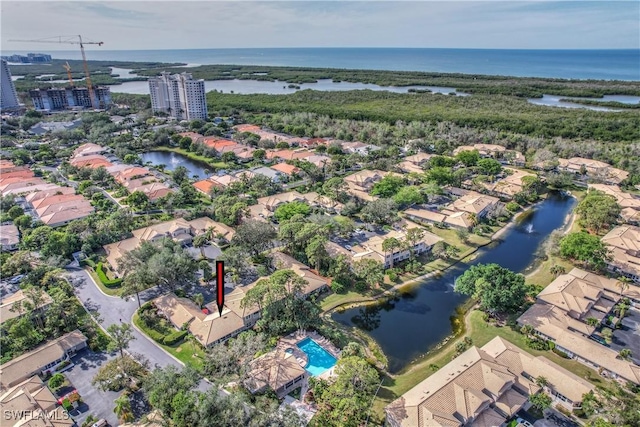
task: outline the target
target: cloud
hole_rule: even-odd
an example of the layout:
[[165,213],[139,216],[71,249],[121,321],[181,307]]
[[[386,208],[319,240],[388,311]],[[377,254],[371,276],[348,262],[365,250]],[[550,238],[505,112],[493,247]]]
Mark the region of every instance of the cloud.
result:
[[[2,51],[39,49],[38,44],[5,42],[9,39],[34,39],[62,34],[81,34],[88,39],[104,41],[106,50],[142,49],[179,49],[259,47],[428,47],[491,48],[640,48],[640,3],[633,1],[594,2],[572,1],[503,2],[497,1],[322,1],[111,1],[107,2],[11,1],[0,2]],[[70,45],[40,45],[40,50],[69,50]]]

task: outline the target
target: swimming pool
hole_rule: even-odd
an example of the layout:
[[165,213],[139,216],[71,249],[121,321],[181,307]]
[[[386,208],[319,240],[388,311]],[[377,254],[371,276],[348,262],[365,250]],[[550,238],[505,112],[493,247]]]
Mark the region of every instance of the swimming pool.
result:
[[318,376],[335,365],[337,360],[323,348],[310,338],[306,338],[303,340],[296,344],[308,357],[308,362],[305,368],[311,375]]

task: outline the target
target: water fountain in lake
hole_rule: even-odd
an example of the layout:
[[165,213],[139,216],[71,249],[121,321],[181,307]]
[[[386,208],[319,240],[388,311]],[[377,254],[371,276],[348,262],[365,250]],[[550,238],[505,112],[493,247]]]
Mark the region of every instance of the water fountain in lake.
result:
[[534,224],[530,223],[525,227],[527,228],[525,228],[528,234],[531,234],[533,231],[533,225]]

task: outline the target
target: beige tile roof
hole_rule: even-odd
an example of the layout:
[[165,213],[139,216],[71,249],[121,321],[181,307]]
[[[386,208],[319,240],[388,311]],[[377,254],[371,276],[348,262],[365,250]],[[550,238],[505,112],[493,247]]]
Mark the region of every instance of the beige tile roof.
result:
[[482,155],[490,155],[496,153],[505,152],[506,148],[502,146],[493,144],[475,144],[471,146],[460,146],[456,148],[453,152],[454,155],[456,155],[463,151],[471,151],[476,150]]
[[448,207],[454,210],[477,214],[481,213],[484,209],[490,208],[500,201],[495,197],[480,194],[480,193],[471,192],[468,194],[463,196],[451,203]]
[[287,192],[259,198],[257,200],[257,205],[263,205],[267,210],[274,211],[279,205],[295,201],[306,202],[305,198],[301,194],[294,190],[294,191]]
[[106,151],[106,148],[94,143],[88,143],[78,146],[73,152],[73,157],[93,155],[102,153]]
[[2,224],[0,227],[0,246],[5,247],[14,246],[18,244],[20,239],[19,236],[19,231],[17,227],[13,224]]
[[621,210],[620,217],[627,223],[631,223],[640,224],[640,210],[636,210],[635,208],[624,208]]
[[543,357],[535,357],[500,337],[496,337],[481,348],[473,347],[459,356],[385,408],[386,413],[397,425],[411,427],[428,427],[436,425],[449,426],[463,426],[469,419],[474,418],[473,425],[499,425],[506,420],[489,407],[491,403],[508,414],[514,414],[526,400],[525,395],[531,395],[540,389],[535,383],[528,379],[543,375],[549,379],[549,387],[578,403],[583,394],[593,389],[592,385]]
[[607,262],[612,266],[613,266],[628,274],[632,274],[640,278],[640,257],[631,255],[629,252],[612,246],[608,246],[612,260]]
[[640,227],[629,225],[624,225],[616,227],[610,231],[601,239],[603,243],[629,252],[635,256],[640,256]]
[[579,173],[583,166],[588,174],[604,179],[606,181],[617,184],[624,180],[628,177],[629,173],[623,170],[615,168],[604,162],[585,158],[576,157],[568,159],[558,158],[559,168],[577,173]]
[[320,195],[316,192],[306,193],[301,195],[311,206],[319,206],[331,210],[340,210],[345,206],[341,203],[333,200],[326,196]]
[[88,340],[78,329],[63,336],[51,341],[0,366],[0,390],[4,390],[29,377],[48,364],[64,357],[67,351],[80,345]]
[[[10,319],[15,318],[20,316],[20,311],[12,311],[13,305],[18,302],[28,301],[30,304],[31,300],[23,293],[25,292],[21,289],[11,295],[4,297],[0,301],[0,324]],[[42,297],[43,301],[39,308],[45,307],[52,303],[53,301],[49,295],[44,291]]]
[[62,407],[56,405],[56,400],[51,392],[38,376],[34,376],[26,380],[9,389],[0,396],[0,409],[4,415],[3,419],[6,425],[33,427],[39,426],[50,427],[57,427],[70,426],[74,425],[73,420],[65,412]]
[[246,384],[252,390],[256,391],[268,386],[275,391],[302,376],[306,375],[305,369],[301,366],[293,355],[280,350],[274,350],[259,357],[250,362],[250,370]]
[[398,168],[404,172],[409,173],[422,173],[426,172],[422,169],[422,167],[413,162],[407,160],[402,162],[401,162],[396,165]]
[[637,197],[629,193],[622,191],[619,186],[615,185],[595,184],[588,184],[589,189],[597,190],[614,197],[618,203],[622,208],[632,208],[636,210],[640,210],[640,198]]
[[274,266],[279,269],[290,269],[307,281],[304,292],[306,295],[324,287],[328,286],[329,280],[317,274],[308,266],[281,252],[275,252],[271,254]]
[[422,165],[436,155],[432,154],[421,152],[414,155],[411,155],[404,158],[404,160],[412,163],[416,165]]
[[582,322],[571,317],[564,311],[552,305],[542,302],[537,302],[518,318],[518,323],[530,325],[538,332],[551,339],[559,346],[581,357],[618,375],[627,380],[640,383],[640,367],[617,358],[617,352],[586,337],[593,333],[593,328]]

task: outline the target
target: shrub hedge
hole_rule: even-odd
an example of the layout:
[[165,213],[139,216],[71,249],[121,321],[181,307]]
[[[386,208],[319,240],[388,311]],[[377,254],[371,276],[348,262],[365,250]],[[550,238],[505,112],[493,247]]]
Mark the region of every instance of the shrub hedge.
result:
[[121,286],[123,280],[119,278],[113,279],[109,279],[105,273],[103,263],[99,262],[95,268],[96,273],[102,284],[108,288],[113,288]]
[[172,333],[171,333],[164,337],[163,343],[166,345],[172,345],[176,344],[180,342],[184,339],[187,334],[187,331],[177,331]]

